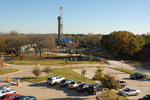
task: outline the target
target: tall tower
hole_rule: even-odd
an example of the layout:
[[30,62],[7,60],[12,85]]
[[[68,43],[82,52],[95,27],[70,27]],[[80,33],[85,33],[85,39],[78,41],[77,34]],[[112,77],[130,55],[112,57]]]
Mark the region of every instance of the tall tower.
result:
[[60,16],[57,17],[58,21],[58,41],[60,44],[61,40],[62,38],[63,40],[63,7],[60,7]]
[[60,7],[60,30],[61,38],[63,38],[63,7]]

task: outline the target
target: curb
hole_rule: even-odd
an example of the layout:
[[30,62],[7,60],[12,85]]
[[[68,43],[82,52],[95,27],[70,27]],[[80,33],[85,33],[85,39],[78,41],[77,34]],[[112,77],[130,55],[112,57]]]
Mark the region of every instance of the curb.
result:
[[9,73],[1,75],[0,76],[2,76],[14,74],[22,71],[23,70],[18,70],[20,71]]

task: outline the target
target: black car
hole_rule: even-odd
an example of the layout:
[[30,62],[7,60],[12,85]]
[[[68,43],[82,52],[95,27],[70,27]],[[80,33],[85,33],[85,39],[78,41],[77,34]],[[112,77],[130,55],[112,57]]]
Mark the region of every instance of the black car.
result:
[[37,98],[33,96],[19,96],[13,99],[14,100],[37,100]]
[[66,86],[74,80],[67,79],[63,79],[59,84],[59,86]]
[[103,87],[101,85],[95,84],[91,84],[88,88],[87,90],[89,94],[93,94],[96,95],[98,91],[103,91]]
[[132,79],[139,79],[146,78],[146,75],[145,74],[135,73],[133,74],[131,74],[130,77]]
[[143,98],[137,99],[140,100],[150,100],[150,94],[149,94],[147,96],[146,94]]
[[82,83],[84,84],[80,84],[77,88],[77,92],[78,91],[84,92],[87,91],[87,90],[89,86],[89,84]]

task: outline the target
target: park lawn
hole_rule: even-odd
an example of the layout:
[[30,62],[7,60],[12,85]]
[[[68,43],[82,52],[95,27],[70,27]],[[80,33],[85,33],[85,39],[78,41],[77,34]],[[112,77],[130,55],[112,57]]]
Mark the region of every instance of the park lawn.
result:
[[11,73],[19,71],[21,69],[14,69],[10,68],[9,68],[2,69],[2,73],[0,68],[0,75],[8,74]]
[[[52,74],[51,73],[48,77],[55,75],[63,76],[64,77],[68,79],[71,79],[84,82],[84,83],[93,84],[98,84],[92,80],[88,79],[89,78],[84,78],[84,81],[82,77],[81,79],[81,75],[73,71],[69,68],[64,68],[66,69],[62,68],[55,68],[57,69],[53,69],[51,70]],[[36,79],[36,77],[27,76],[29,77],[23,77],[24,80],[32,82],[40,82],[48,80],[47,79],[47,77],[39,77],[39,80]]]
[[[110,94],[108,98],[108,91],[106,91],[99,96],[100,100],[117,100],[118,98],[118,96],[114,91],[110,90]],[[130,100],[122,96],[119,96],[119,99],[122,100]]]
[[[131,74],[137,73],[138,72],[134,71],[128,69],[115,67],[115,69],[119,70],[120,71],[125,72]],[[145,78],[150,79],[150,76],[148,75],[145,76],[147,77]]]
[[81,75],[73,71],[69,68],[63,69],[65,68],[60,68],[58,69],[52,69],[52,71],[54,74],[55,75],[59,75],[64,77],[68,79],[71,79],[84,82],[84,83],[93,84],[97,84],[97,83],[90,79],[85,77],[83,81],[83,78],[81,78]]
[[[6,61],[9,63],[20,65],[38,65],[36,64],[45,65],[60,65],[64,64],[65,60],[67,56],[58,56],[58,55],[54,57],[52,57],[48,59],[46,59],[47,55],[43,53],[41,58],[40,56],[39,58],[39,55],[35,55],[34,52],[32,55],[32,53],[30,54],[22,54],[24,55],[24,59],[22,60],[20,60],[20,57],[15,57],[13,61]],[[95,61],[91,61],[91,62],[87,59],[85,60],[85,59],[80,61],[74,62],[76,61],[68,61],[68,64],[99,64],[99,62]]]

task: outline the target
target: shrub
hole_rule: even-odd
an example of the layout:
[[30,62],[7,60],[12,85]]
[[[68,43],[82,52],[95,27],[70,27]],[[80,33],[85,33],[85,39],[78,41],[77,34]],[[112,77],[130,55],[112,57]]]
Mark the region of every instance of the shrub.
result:
[[39,68],[37,68],[37,65],[33,70],[32,72],[37,78],[38,79],[41,73]]

